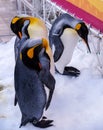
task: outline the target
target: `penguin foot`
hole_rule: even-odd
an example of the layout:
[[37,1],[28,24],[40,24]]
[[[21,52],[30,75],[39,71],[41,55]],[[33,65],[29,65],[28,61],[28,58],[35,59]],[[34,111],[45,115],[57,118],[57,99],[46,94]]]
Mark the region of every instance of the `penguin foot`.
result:
[[50,124],[54,121],[52,120],[47,120],[47,118],[45,117],[43,117],[42,120],[39,121],[35,123],[35,121],[31,123],[35,126],[41,128],[45,128],[53,126],[53,124]]
[[70,67],[65,67],[64,70],[63,75],[67,75],[77,77],[80,75],[80,71],[77,69],[73,67],[69,66]]

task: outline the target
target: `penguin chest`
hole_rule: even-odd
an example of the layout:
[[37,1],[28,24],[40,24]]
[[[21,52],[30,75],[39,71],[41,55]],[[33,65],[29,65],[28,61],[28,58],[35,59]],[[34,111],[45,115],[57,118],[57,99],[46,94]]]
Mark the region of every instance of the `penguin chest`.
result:
[[63,53],[62,54],[60,58],[55,64],[58,71],[62,74],[66,65],[70,62],[74,51],[76,45],[78,41],[79,37],[77,33],[74,29],[68,28],[66,28],[60,38],[64,47]]
[[47,38],[47,31],[46,27],[42,25],[43,26],[41,26],[37,24],[35,25],[29,26],[28,29],[28,33],[29,31],[30,38],[36,39]]

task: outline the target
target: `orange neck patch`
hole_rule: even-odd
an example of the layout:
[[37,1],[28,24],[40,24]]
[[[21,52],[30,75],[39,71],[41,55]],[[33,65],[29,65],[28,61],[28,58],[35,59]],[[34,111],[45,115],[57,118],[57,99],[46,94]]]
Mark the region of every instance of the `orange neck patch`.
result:
[[34,48],[30,48],[27,52],[27,56],[31,59],[33,58],[34,54]]

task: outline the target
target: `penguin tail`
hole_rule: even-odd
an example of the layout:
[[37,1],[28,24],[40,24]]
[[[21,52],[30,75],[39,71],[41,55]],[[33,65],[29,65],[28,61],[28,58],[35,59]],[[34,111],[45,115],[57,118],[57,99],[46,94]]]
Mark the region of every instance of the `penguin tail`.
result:
[[23,125],[24,126],[28,123],[26,122],[21,122],[20,126],[19,127],[20,129]]
[[34,123],[35,125],[38,121],[35,117],[29,118],[28,119],[26,115],[22,115],[21,123],[19,127],[20,129],[23,125],[24,127],[28,122],[29,124],[29,122],[33,124]]
[[20,129],[23,125],[24,126],[29,122],[31,121],[24,115],[22,115],[21,123],[19,127]]

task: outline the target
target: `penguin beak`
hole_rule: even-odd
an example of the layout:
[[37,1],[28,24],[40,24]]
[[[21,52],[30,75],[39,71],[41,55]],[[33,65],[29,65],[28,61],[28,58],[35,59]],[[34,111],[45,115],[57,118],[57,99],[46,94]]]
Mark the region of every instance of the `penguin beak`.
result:
[[81,22],[83,23],[78,23],[75,28],[75,29],[78,33],[79,35],[84,41],[85,42],[89,52],[91,53],[91,52],[88,42],[88,29],[86,25],[84,24],[86,23]]
[[83,39],[88,49],[89,53],[91,53],[91,51],[89,46],[87,37],[83,38]]

